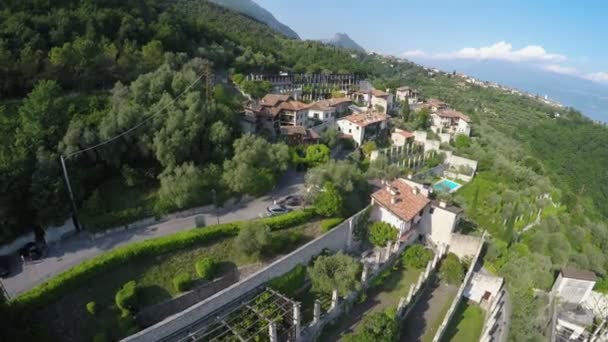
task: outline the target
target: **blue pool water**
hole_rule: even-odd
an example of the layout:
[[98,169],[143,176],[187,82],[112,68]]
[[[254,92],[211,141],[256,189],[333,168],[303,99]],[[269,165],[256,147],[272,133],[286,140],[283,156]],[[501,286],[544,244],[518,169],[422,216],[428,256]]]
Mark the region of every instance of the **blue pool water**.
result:
[[444,179],[434,184],[433,187],[436,191],[445,192],[452,192],[459,188],[461,185],[457,183],[447,179]]

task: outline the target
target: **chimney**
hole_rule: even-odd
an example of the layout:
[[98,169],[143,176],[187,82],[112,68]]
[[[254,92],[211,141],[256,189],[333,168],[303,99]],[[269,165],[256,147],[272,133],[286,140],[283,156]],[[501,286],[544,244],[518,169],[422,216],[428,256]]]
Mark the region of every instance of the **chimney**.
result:
[[410,172],[407,176],[408,177],[406,178],[411,180],[413,176],[412,175]]
[[440,200],[439,205],[441,208],[446,208],[447,204],[445,201],[441,201]]
[[413,187],[412,189],[412,193],[415,195],[417,195],[419,193],[419,189],[417,187]]
[[395,195],[391,195],[391,204],[395,205],[397,201],[397,199]]

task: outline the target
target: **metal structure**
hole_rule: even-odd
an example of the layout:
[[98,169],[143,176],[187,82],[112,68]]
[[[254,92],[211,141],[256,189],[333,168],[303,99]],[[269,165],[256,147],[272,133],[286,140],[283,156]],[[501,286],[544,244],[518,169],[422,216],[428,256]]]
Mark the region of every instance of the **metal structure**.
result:
[[300,325],[300,303],[296,302],[274,290],[266,288],[252,297],[248,296],[236,305],[229,305],[222,311],[206,318],[196,324],[196,329],[177,339],[168,339],[175,341],[184,342],[207,341],[211,342],[228,341],[251,341],[294,342],[299,333]]

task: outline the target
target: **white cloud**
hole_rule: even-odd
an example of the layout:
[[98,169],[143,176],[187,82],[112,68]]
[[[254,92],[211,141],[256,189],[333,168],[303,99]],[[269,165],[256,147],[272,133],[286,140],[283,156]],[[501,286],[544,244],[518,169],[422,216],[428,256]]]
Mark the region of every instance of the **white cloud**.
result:
[[402,54],[405,57],[424,57],[428,55],[423,51],[421,50],[409,50],[411,51],[407,51]]
[[534,61],[552,62],[563,61],[567,59],[564,55],[549,53],[542,47],[537,45],[529,45],[515,51],[512,45],[504,41],[500,41],[492,45],[478,48],[469,47],[453,52],[432,54],[428,54],[421,50],[414,50],[403,53],[403,57],[425,57],[437,59],[467,59],[484,60],[491,59],[515,62]]
[[585,78],[586,78],[593,81],[600,82],[608,82],[608,72],[597,72],[595,73],[587,74]]
[[581,74],[579,70],[575,68],[554,64],[548,64],[550,65],[546,65],[542,66],[542,69],[548,71],[561,74],[576,76],[580,76]]

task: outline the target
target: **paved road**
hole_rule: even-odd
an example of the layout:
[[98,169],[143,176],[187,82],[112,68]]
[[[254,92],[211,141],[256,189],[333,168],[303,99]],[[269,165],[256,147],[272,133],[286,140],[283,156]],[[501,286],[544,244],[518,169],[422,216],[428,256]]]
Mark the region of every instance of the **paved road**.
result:
[[[116,247],[139,241],[158,237],[193,228],[194,224],[194,215],[154,224],[147,227],[118,232],[92,241],[86,233],[80,234],[60,242],[51,245],[47,257],[41,261],[21,267],[9,277],[2,280],[7,291],[11,298],[86,260]],[[304,173],[290,170],[284,174],[276,188],[266,196],[238,203],[228,208],[219,209],[219,219],[221,223],[257,218],[276,198],[295,193],[303,189]],[[205,214],[207,224],[212,224],[218,222],[215,213],[212,209],[212,213]]]

